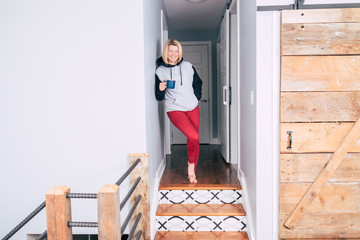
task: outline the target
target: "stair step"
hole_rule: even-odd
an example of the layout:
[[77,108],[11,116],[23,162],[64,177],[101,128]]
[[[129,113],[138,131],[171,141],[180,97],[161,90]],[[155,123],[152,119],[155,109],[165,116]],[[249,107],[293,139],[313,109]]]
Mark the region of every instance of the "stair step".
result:
[[243,240],[249,240],[248,236],[246,232],[173,232],[157,231],[156,235],[154,240],[185,240],[183,239],[190,240],[236,240],[234,239]]
[[159,190],[242,190],[242,186],[239,184],[203,184],[200,183],[196,184],[162,184],[159,186]]
[[156,215],[159,216],[247,216],[243,208],[242,204],[159,204]]
[[156,227],[157,231],[247,231],[247,221],[246,216],[156,216]]
[[186,204],[231,204],[242,203],[242,190],[237,189],[227,190],[215,189],[217,190],[159,190],[159,203]]

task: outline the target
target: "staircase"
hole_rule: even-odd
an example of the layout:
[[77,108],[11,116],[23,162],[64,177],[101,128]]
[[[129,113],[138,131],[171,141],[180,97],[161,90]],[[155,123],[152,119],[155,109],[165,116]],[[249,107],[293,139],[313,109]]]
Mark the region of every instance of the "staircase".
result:
[[242,189],[240,184],[234,185],[219,184],[215,185],[187,184],[189,185],[167,186],[159,186],[159,203],[156,215],[156,226],[157,232],[154,240],[164,240],[168,239],[175,240],[193,239],[200,240],[227,239],[248,239],[246,215],[242,205]]

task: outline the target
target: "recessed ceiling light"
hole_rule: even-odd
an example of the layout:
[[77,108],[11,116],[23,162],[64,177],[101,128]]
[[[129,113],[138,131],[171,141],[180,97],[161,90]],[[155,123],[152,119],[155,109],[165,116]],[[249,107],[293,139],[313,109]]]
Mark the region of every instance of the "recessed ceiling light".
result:
[[192,3],[199,3],[205,1],[203,0],[186,0]]

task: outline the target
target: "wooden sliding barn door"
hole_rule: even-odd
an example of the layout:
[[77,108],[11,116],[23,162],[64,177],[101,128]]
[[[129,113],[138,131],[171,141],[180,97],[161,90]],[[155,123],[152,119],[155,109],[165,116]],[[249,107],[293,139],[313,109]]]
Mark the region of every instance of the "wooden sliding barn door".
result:
[[324,9],[320,10],[291,10],[282,12],[281,47],[281,73],[280,180],[280,218],[279,231],[280,239],[325,238],[360,238],[360,119],[360,80],[360,9]]

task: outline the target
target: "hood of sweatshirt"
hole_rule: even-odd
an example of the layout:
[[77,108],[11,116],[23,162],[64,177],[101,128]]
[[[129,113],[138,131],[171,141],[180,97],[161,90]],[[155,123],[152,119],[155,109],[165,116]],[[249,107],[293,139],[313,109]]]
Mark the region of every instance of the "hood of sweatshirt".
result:
[[[157,68],[161,66],[167,67],[171,69],[169,69],[170,71],[170,75],[172,80],[172,68],[178,66],[183,62],[183,58],[175,65],[167,64],[164,62],[162,57],[160,57],[156,60],[156,64]],[[182,70],[180,65],[180,74],[181,78],[180,76],[181,82],[180,81],[181,86],[183,84],[182,79]]]
[[162,57],[159,57],[156,61],[156,67],[162,66],[169,67],[173,67],[177,66],[181,64],[183,60],[183,58],[175,65],[167,64],[164,62]]

